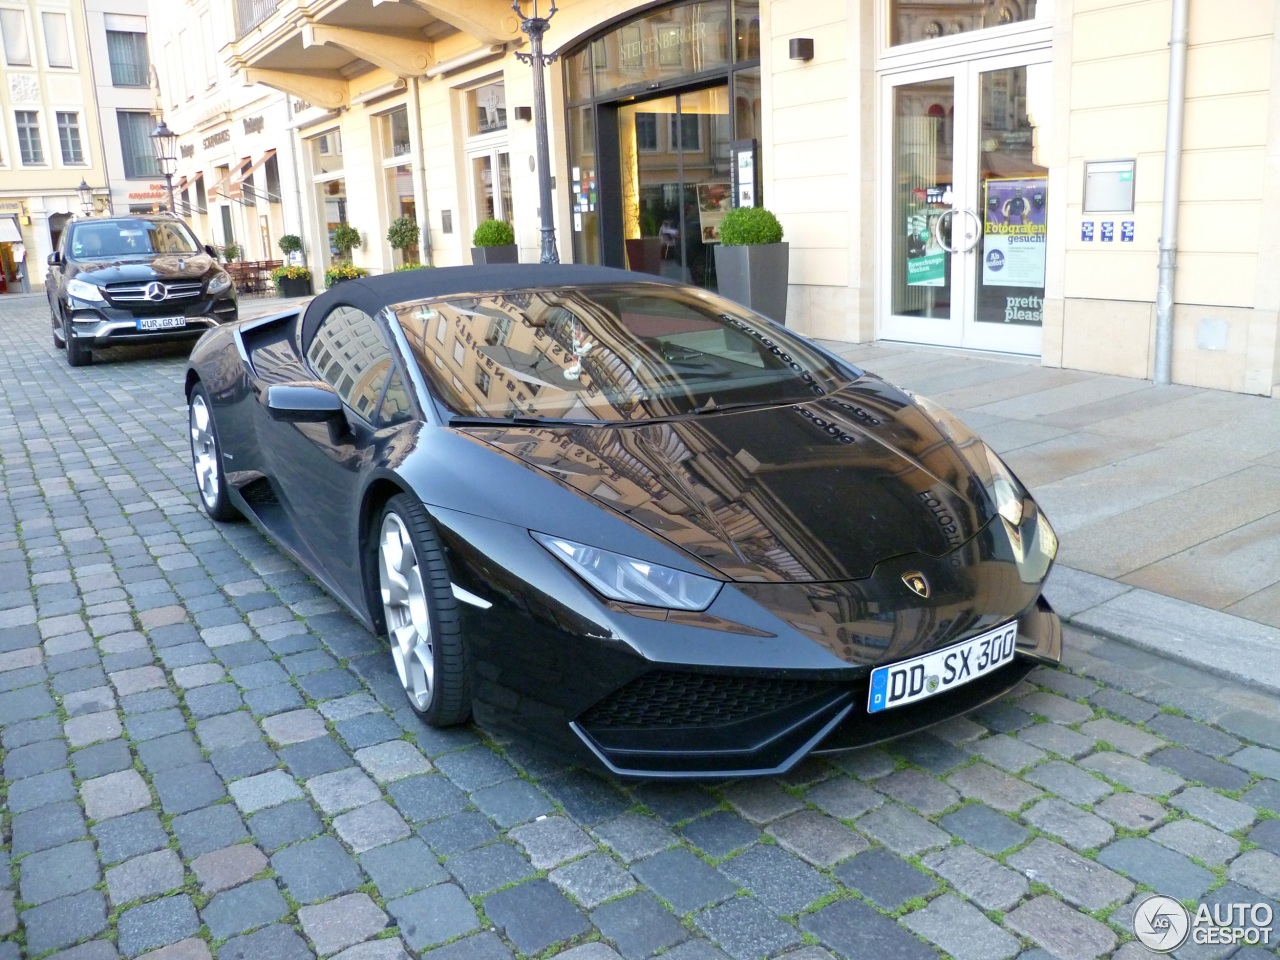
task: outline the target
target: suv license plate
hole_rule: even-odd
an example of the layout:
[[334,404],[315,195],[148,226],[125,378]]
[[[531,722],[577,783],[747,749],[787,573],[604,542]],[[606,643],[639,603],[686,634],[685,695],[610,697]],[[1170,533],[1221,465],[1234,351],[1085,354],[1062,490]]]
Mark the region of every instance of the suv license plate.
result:
[[136,318],[136,329],[143,331],[163,330],[184,328],[187,324],[187,317],[149,317],[149,318]]
[[1015,621],[964,642],[905,661],[876,668],[872,673],[867,711],[873,713],[905,705],[955,688],[992,671],[1012,660],[1016,649],[1017,625]]

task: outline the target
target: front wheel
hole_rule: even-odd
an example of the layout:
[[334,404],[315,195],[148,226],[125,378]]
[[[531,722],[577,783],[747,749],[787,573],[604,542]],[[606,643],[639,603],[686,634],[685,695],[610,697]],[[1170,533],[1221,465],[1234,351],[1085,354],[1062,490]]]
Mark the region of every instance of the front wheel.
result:
[[432,726],[448,726],[464,722],[470,714],[470,683],[458,611],[443,553],[425,510],[415,498],[401,493],[386,503],[378,528],[377,557],[380,595],[393,664],[412,708]]
[[[192,465],[203,508],[210,517],[217,521],[229,521],[239,517],[238,511],[230,502],[222,469],[220,445],[207,392],[203,384],[196,384],[191,393],[189,401],[189,419]],[[68,350],[72,341],[68,340]]]
[[69,322],[64,317],[63,326],[63,338],[65,343],[66,357],[70,367],[79,367],[91,364],[93,358],[90,348],[72,336]]

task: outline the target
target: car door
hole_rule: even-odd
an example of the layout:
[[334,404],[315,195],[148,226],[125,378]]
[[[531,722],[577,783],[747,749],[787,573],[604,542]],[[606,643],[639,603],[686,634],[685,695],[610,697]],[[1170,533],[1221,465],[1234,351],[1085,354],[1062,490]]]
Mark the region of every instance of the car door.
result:
[[300,539],[307,544],[318,567],[325,572],[332,586],[354,603],[362,606],[358,528],[359,502],[366,472],[375,461],[385,430],[410,419],[406,401],[394,399],[404,395],[404,381],[379,323],[363,311],[348,305],[337,305],[325,316],[305,350],[304,364],[313,375],[335,389],[344,406],[342,417],[325,423],[281,423],[273,433],[269,454],[285,507]]
[[57,250],[48,257],[45,283],[47,295],[55,322],[60,321],[61,312],[59,306],[62,296],[62,289],[65,283],[66,257],[70,247],[68,239],[74,228],[69,227],[62,232]]

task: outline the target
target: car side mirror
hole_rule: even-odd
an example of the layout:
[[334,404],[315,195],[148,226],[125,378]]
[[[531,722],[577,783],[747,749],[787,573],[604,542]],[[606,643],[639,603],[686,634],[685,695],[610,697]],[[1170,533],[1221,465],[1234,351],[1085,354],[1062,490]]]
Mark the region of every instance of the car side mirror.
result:
[[342,416],[343,405],[336,392],[327,384],[316,381],[306,381],[270,385],[267,392],[266,408],[269,416],[276,421],[303,423],[322,423]]
[[47,261],[48,265],[55,266],[62,263],[62,255],[58,251],[48,254]]
[[204,252],[205,252],[216,261],[218,257],[216,252],[212,245],[208,244],[204,244],[203,247]]

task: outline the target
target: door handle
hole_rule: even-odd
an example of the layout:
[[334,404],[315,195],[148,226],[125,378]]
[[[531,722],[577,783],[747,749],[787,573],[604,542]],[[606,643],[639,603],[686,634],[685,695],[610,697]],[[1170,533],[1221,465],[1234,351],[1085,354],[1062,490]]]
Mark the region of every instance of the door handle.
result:
[[[969,252],[975,248],[981,236],[982,222],[976,212],[969,208],[953,208],[944,212],[937,220],[937,238],[940,246],[950,254],[961,254]],[[972,218],[976,229],[971,233],[964,233],[963,238],[964,242],[956,242],[949,246],[943,238],[944,234],[942,226],[944,220],[951,218],[954,228],[954,217],[958,213]],[[953,228],[951,235],[953,239],[957,236]]]
[[974,210],[970,208],[963,208],[960,212],[968,217],[972,218],[975,229],[973,233],[965,233],[965,240],[968,241],[962,248],[958,243],[959,252],[966,253],[974,249],[977,245],[982,235],[982,220]]

